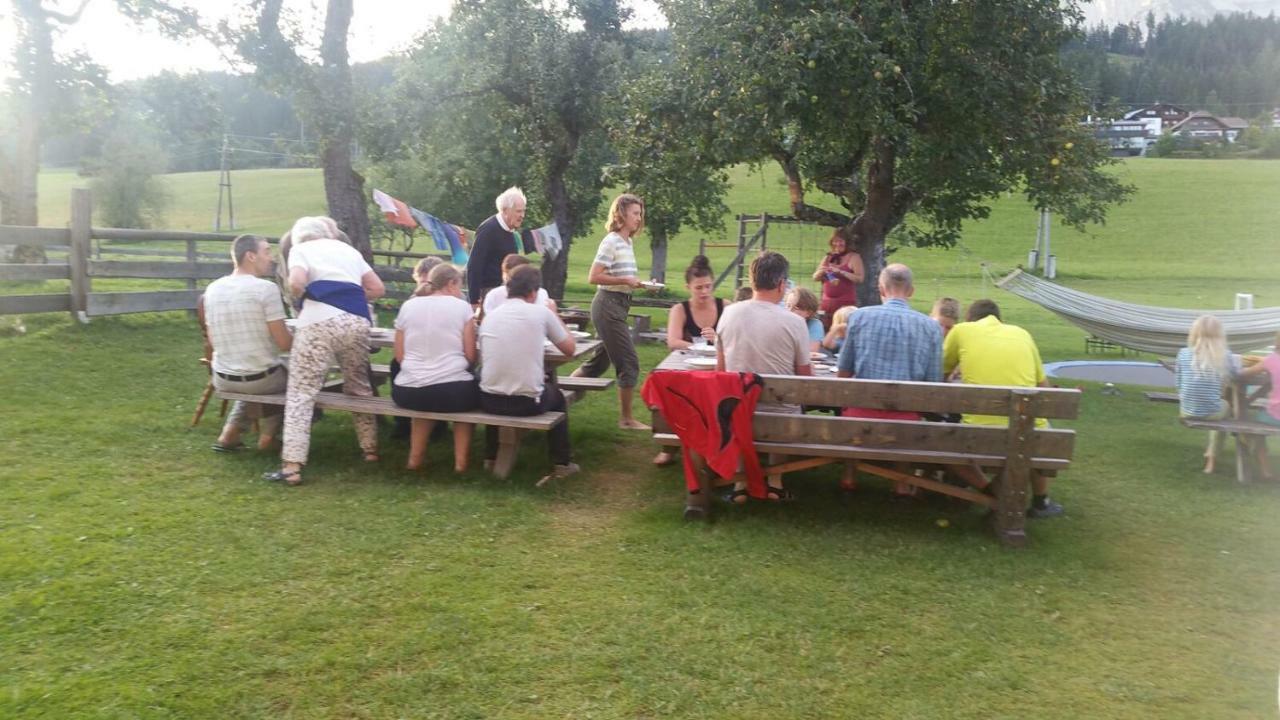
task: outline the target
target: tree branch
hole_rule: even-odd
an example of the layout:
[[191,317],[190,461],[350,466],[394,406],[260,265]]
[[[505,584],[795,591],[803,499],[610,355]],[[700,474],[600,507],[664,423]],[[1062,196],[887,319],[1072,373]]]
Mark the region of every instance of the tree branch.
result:
[[81,0],[80,6],[70,15],[52,10],[41,8],[46,18],[67,25],[74,24],[78,22],[89,1],[90,0]]

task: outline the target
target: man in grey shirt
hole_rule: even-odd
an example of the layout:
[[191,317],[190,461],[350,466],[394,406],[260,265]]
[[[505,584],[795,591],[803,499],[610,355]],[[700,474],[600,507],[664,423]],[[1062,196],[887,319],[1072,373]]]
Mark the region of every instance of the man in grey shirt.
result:
[[[809,335],[804,319],[781,306],[789,273],[789,262],[783,255],[771,251],[763,253],[753,261],[750,267],[753,296],[751,300],[733,303],[725,309],[717,329],[717,370],[762,374],[812,376]],[[772,500],[791,500],[794,496],[781,486],[781,476],[770,476],[767,496]],[[759,404],[757,412],[801,412],[798,406]],[[746,483],[737,483],[729,499],[734,502],[746,502]]]

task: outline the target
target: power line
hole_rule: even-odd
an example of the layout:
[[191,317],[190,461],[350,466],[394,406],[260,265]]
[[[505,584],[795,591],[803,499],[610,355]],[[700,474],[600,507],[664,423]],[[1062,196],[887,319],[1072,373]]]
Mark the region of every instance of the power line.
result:
[[263,140],[275,142],[285,142],[309,145],[314,144],[315,141],[298,140],[284,137],[275,137],[259,136],[235,134],[228,134],[228,137],[234,138]]

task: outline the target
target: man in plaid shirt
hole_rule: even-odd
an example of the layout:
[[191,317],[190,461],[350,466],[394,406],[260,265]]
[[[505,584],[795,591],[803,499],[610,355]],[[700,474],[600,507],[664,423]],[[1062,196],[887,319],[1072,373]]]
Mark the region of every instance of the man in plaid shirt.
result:
[[[907,301],[914,293],[913,274],[905,264],[890,264],[879,275],[879,291],[884,304],[857,309],[850,318],[846,339],[839,355],[837,366],[839,377],[882,380],[940,382],[942,378],[942,332],[939,324],[928,316],[910,308]],[[920,413],[864,408],[845,408],[841,414],[846,417],[903,420],[920,420]],[[900,496],[914,495],[914,487],[899,482],[893,491]],[[841,484],[847,489],[854,489],[853,477],[848,477]]]
[[912,271],[904,264],[891,264],[882,271],[879,278],[879,290],[884,304],[857,309],[850,318],[846,340],[838,358],[838,377],[881,380],[941,382],[942,378],[942,333],[939,325],[928,316],[911,308],[906,301],[914,294]]

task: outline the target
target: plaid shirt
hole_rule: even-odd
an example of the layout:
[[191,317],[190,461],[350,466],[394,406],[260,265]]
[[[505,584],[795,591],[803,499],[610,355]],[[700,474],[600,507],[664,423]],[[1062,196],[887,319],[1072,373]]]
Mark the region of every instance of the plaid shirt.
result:
[[876,380],[925,381],[940,382],[942,378],[942,334],[940,326],[929,317],[910,308],[904,299],[892,298],[881,305],[857,309],[851,317],[847,337],[838,357],[838,370],[851,373],[857,378]]

